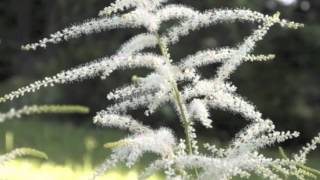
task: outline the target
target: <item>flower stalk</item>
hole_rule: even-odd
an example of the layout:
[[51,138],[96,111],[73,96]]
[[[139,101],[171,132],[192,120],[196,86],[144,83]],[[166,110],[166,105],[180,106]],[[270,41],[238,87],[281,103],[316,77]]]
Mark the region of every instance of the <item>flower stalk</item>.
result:
[[[180,115],[181,123],[184,130],[186,144],[187,146],[187,154],[189,155],[194,155],[192,143],[193,139],[190,135],[191,135],[192,123],[188,115],[187,109],[183,100],[181,96],[181,92],[180,92],[176,81],[172,79],[171,80],[172,95],[174,98],[175,105],[177,108],[178,112]],[[162,41],[160,37],[157,34],[158,40],[158,44],[162,55],[165,56],[168,64],[171,64],[171,62],[169,50],[167,44]],[[194,168],[194,171],[197,178],[198,178],[198,172],[196,168]]]

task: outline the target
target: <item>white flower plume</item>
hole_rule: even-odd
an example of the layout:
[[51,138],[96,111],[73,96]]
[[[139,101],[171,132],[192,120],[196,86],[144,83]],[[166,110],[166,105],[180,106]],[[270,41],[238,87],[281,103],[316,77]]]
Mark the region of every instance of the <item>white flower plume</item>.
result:
[[104,146],[108,148],[112,148],[113,153],[110,158],[105,161],[98,169],[95,174],[91,179],[94,179],[100,175],[104,172],[113,167],[120,162],[125,162],[128,167],[133,166],[136,162],[142,155],[143,153],[147,152],[151,152],[159,155],[163,158],[167,158],[172,156],[174,147],[176,143],[174,136],[169,129],[162,128],[162,129],[150,131],[143,133],[137,134],[114,143],[109,143]]
[[103,58],[67,71],[63,71],[51,77],[47,77],[42,80],[33,83],[27,86],[23,87],[4,96],[0,98],[0,102],[5,102],[5,101],[14,99],[24,95],[27,93],[35,92],[41,88],[49,86],[53,86],[57,84],[63,84],[81,80],[91,78],[98,76],[102,76],[105,77],[110,75],[114,71],[118,69],[143,67],[150,68],[155,68],[159,66],[164,63],[163,58],[159,56],[150,54],[140,54],[135,56],[126,56],[122,57],[120,56],[116,56],[108,58]]
[[[15,99],[45,87],[68,83],[98,77],[103,79],[109,77],[111,73],[120,69],[147,68],[152,71],[143,77],[134,76],[131,84],[125,85],[107,93],[107,99],[115,102],[99,112],[94,118],[94,123],[105,127],[116,128],[129,131],[130,136],[116,142],[107,143],[104,147],[112,149],[112,153],[91,178],[94,179],[120,163],[124,163],[131,168],[147,151],[157,154],[157,159],[150,164],[141,176],[144,180],[157,171],[163,170],[168,179],[211,179],[226,180],[238,176],[246,178],[254,174],[270,179],[282,179],[280,174],[293,175],[300,179],[313,176],[312,171],[299,163],[305,164],[307,154],[314,149],[320,141],[318,136],[308,144],[293,159],[271,159],[258,152],[262,149],[298,136],[298,132],[277,131],[272,121],[264,117],[255,105],[237,93],[237,87],[230,82],[230,76],[242,63],[264,61],[274,59],[275,55],[254,54],[254,50],[258,42],[262,40],[274,25],[295,29],[303,25],[281,19],[279,12],[271,16],[244,9],[215,9],[202,12],[183,5],[167,4],[167,0],[117,0],[113,3],[99,12],[100,16],[57,32],[37,42],[21,46],[26,50],[34,50],[38,48],[46,48],[48,44],[54,44],[98,32],[119,28],[144,28],[145,32],[136,35],[123,44],[114,55],[102,58],[43,79],[0,97],[1,102]],[[236,21],[251,23],[257,25],[250,34],[236,46],[222,47],[200,51],[179,60],[172,60],[170,53],[170,46],[176,43],[183,37],[196,30],[220,23],[231,23]],[[234,113],[240,114],[248,123],[226,147],[219,147],[215,144],[207,143],[204,146],[207,151],[203,152],[199,147],[196,128],[197,121],[207,128],[212,128],[214,125],[211,118],[210,109],[218,109]],[[129,115],[130,111],[140,108],[144,108],[146,117],[153,113],[166,103],[170,103],[175,109],[184,132],[185,138],[178,143],[174,134],[171,130],[162,127],[156,130],[139,122]],[[205,66],[215,63],[219,66],[212,79],[205,79],[199,72],[201,67]],[[28,108],[0,115],[0,121],[26,113],[31,109]],[[162,24],[168,21],[174,24],[163,31]],[[154,53],[144,53],[150,48]]]

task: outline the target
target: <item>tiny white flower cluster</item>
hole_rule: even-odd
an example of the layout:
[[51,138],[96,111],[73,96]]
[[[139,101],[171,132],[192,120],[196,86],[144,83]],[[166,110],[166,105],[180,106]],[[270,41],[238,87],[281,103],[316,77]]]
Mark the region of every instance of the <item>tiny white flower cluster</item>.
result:
[[[112,154],[97,170],[92,179],[96,178],[119,163],[124,161],[129,168],[134,165],[145,152],[151,152],[158,155],[158,159],[151,163],[141,175],[141,179],[146,179],[154,173],[160,170],[164,171],[167,179],[230,179],[235,176],[248,177],[253,173],[268,179],[281,179],[279,174],[293,175],[301,179],[311,176],[311,172],[303,164],[309,151],[313,150],[320,141],[319,135],[298,154],[292,159],[271,159],[258,152],[263,148],[298,136],[299,132],[288,132],[276,131],[273,122],[268,119],[264,119],[255,106],[237,93],[237,89],[229,80],[230,75],[244,62],[265,61],[275,59],[275,55],[254,55],[253,51],[258,41],[262,40],[272,26],[278,24],[284,27],[295,29],[303,25],[280,19],[279,13],[270,16],[249,10],[239,9],[218,9],[201,12],[183,5],[167,4],[167,0],[117,0],[113,3],[99,12],[100,17],[60,31],[36,43],[26,45],[21,48],[28,50],[34,50],[40,47],[46,47],[48,43],[58,43],[65,40],[109,29],[129,27],[133,28],[144,27],[147,32],[138,34],[123,44],[113,56],[102,58],[37,82],[12,92],[0,98],[0,102],[14,99],[49,85],[63,84],[99,76],[106,79],[114,70],[142,67],[150,68],[152,72],[144,77],[133,77],[133,83],[108,93],[107,98],[116,102],[98,113],[94,118],[94,123],[103,126],[127,130],[132,134],[127,138],[104,145],[112,150]],[[169,51],[169,46],[177,43],[182,36],[186,36],[192,31],[219,23],[241,21],[258,24],[257,28],[236,47],[225,47],[201,51],[183,58],[177,62],[172,60]],[[221,148],[207,143],[203,146],[208,152],[200,150],[195,125],[199,122],[207,128],[212,128],[213,124],[210,115],[210,109],[219,109],[242,115],[247,120],[248,125],[238,133],[232,142],[227,147]],[[185,134],[185,138],[178,143],[172,131],[166,128],[153,129],[139,122],[128,115],[129,110],[134,110],[142,107],[147,108],[145,115],[152,114],[165,103],[170,103],[174,106]],[[212,79],[204,79],[198,71],[198,67],[216,63],[221,65]],[[173,19],[174,25],[167,28],[164,32],[159,30],[162,23]],[[159,47],[161,54],[142,52],[146,49]],[[10,112],[6,116],[18,116],[19,112]]]
[[90,110],[86,107],[77,105],[33,105],[31,106],[25,106],[20,109],[17,110],[13,108],[8,111],[9,112],[4,113],[0,113],[0,123],[1,123],[7,120],[15,118],[21,118],[21,116],[26,115],[37,114],[56,113],[88,113],[89,111]]
[[312,139],[311,143],[306,143],[308,144],[301,149],[303,150],[300,150],[299,154],[297,154],[294,156],[295,160],[299,162],[304,163],[306,162],[306,158],[307,154],[308,154],[312,151],[316,149],[318,144],[320,144],[320,133],[315,137],[313,138],[315,139]]
[[110,114],[104,111],[102,111],[98,113],[98,114],[94,119],[94,123],[101,124],[99,125],[105,126],[103,125],[110,127],[115,127],[120,129],[127,130],[130,132],[135,133],[144,133],[152,130],[145,126],[128,116],[120,116],[117,114]]
[[117,1],[113,3],[112,2],[110,6],[106,7],[101,11],[99,13],[100,16],[109,15],[113,13],[118,13],[116,12],[127,10],[125,9],[135,8],[144,9],[153,10],[160,6],[162,3],[166,3],[168,1],[166,0],[159,0],[155,1],[151,0],[147,0],[143,1],[139,0],[117,0]]
[[209,120],[210,113],[209,115],[208,108],[206,106],[206,102],[205,104],[202,100],[196,99],[195,99],[190,103],[189,108],[189,110],[190,116],[194,118],[195,120],[199,120],[205,127],[210,128],[212,127],[211,122],[212,124],[212,120],[210,118]]
[[17,158],[17,157],[26,156],[32,156],[44,159],[47,159],[47,155],[42,152],[33,149],[27,148],[18,148],[6,154],[0,156],[0,166],[4,165],[7,162]]

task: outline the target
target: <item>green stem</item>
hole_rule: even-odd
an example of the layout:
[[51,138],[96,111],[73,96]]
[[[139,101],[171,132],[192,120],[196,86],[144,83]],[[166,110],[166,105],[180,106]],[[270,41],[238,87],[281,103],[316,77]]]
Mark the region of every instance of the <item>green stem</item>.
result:
[[177,86],[176,84],[173,84],[173,90],[176,103],[181,115],[182,119],[182,125],[184,129],[184,131],[186,138],[186,143],[188,148],[187,149],[187,153],[191,155],[193,154],[192,144],[190,134],[190,124],[189,120],[186,115],[185,108],[183,103],[182,102],[181,96]]
[[[189,113],[185,111],[187,109],[184,103],[183,104],[183,99],[181,98],[181,94],[178,88],[177,83],[175,80],[171,80],[173,94],[177,108],[181,116],[181,119],[182,125],[184,129],[185,137],[187,148],[187,154],[192,155],[193,155],[192,140],[190,136],[190,130],[191,122],[187,115]],[[167,63],[171,64],[170,55],[168,51],[167,45],[162,41],[161,40],[159,36],[158,37],[158,42],[160,50],[162,55],[166,57]],[[194,171],[197,178],[198,178],[198,172],[196,168],[195,167]]]

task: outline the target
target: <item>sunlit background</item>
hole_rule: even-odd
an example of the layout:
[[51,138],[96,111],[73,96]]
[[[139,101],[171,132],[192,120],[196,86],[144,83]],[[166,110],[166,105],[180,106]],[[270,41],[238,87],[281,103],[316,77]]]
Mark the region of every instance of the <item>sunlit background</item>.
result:
[[[298,30],[287,30],[277,27],[271,30],[263,42],[259,43],[256,52],[265,54],[273,53],[277,56],[274,61],[268,62],[245,64],[232,76],[232,80],[239,88],[239,93],[255,104],[265,117],[271,118],[281,130],[296,130],[301,132],[301,137],[296,140],[292,140],[282,145],[289,153],[298,149],[320,131],[320,0],[203,0],[199,1],[191,0],[174,0],[170,2],[184,3],[201,10],[226,7],[231,8],[247,8],[267,14],[273,14],[279,10],[282,17],[299,22],[305,23],[306,28]],[[140,69],[136,71],[117,72],[109,79],[105,80],[95,79],[41,90],[37,93],[0,105],[1,110],[6,111],[13,107],[17,108],[30,104],[77,104],[91,107],[91,113],[87,115],[50,115],[32,116],[17,120],[11,120],[0,125],[0,153],[4,153],[18,147],[31,147],[46,152],[50,160],[44,161],[33,159],[21,159],[11,162],[0,168],[0,179],[32,179],[36,180],[49,179],[86,179],[94,172],[94,168],[106,159],[110,151],[103,148],[104,143],[117,140],[126,136],[127,132],[97,127],[92,124],[92,118],[96,112],[102,109],[112,102],[107,101],[106,96],[107,92],[130,81],[133,75],[143,75],[148,72],[144,69]],[[105,0],[0,0],[0,94],[4,94],[42,78],[100,57],[112,55],[122,43],[141,30],[116,30],[101,33],[56,45],[51,45],[45,50],[41,49],[34,52],[23,52],[19,49],[21,44],[35,41],[64,27],[96,16],[97,12],[112,1]],[[198,50],[226,46],[233,46],[240,42],[247,35],[254,26],[242,23],[220,25],[203,30],[196,31],[171,48],[172,57],[176,60]],[[208,130],[201,127],[197,127],[201,141],[210,141],[222,146],[229,142],[237,132],[246,125],[240,116],[218,111],[212,111],[212,117],[214,121],[214,129]],[[173,128],[178,136],[182,136],[182,130],[177,122],[177,116],[170,105],[162,108],[148,119],[144,117],[143,110],[131,112],[134,117],[153,127],[167,126]],[[103,179],[137,179],[137,174],[143,169],[144,165],[155,157],[148,155],[134,169],[129,170],[124,167],[118,168],[107,174]],[[312,154],[309,162],[310,166],[320,169],[320,153],[318,149]],[[216,66],[201,69],[205,76],[213,76]],[[278,156],[276,146],[266,150],[267,155]],[[161,173],[152,178],[161,179]]]

